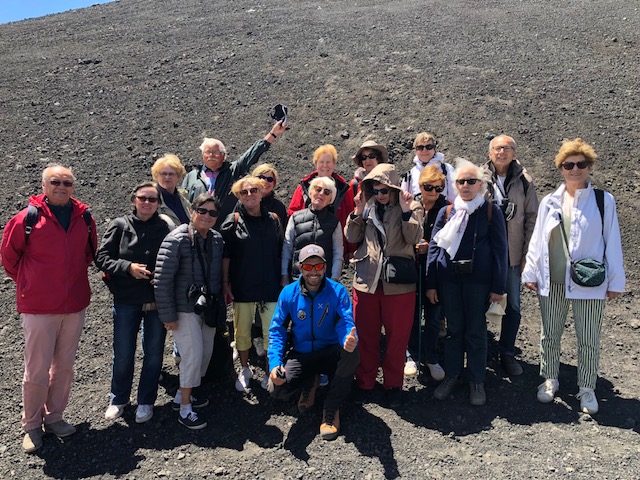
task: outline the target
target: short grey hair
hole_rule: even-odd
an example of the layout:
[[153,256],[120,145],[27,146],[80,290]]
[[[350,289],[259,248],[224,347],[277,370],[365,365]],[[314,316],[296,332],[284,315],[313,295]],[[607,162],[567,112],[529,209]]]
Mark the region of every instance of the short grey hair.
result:
[[206,148],[206,147],[213,146],[217,146],[220,150],[226,154],[226,149],[223,143],[219,140],[218,139],[205,137],[202,143],[199,148],[203,153]]
[[71,168],[57,163],[48,163],[42,172],[42,181],[46,181],[48,177],[47,175],[48,171],[54,168],[63,168],[71,172],[71,175],[74,181],[76,180],[75,176]]
[[456,167],[452,175],[452,179],[456,192],[458,192],[458,186],[456,182],[460,171],[464,169],[471,169],[475,170],[475,178],[480,179],[482,184],[482,187],[479,193],[484,196],[487,190],[487,184],[492,180],[491,171],[485,166],[479,166],[464,158],[459,157],[454,159]]
[[333,203],[336,197],[337,193],[335,182],[332,178],[324,176],[325,177],[315,177],[310,183],[309,189],[312,189],[321,184],[325,186],[323,187],[331,190],[331,199],[330,204]]
[[494,141],[498,139],[499,138],[503,138],[507,140],[511,145],[513,147],[514,151],[517,151],[517,145],[514,139],[511,137],[505,134],[501,134],[496,136],[492,139],[491,140],[489,144],[489,149],[490,151],[493,146]]

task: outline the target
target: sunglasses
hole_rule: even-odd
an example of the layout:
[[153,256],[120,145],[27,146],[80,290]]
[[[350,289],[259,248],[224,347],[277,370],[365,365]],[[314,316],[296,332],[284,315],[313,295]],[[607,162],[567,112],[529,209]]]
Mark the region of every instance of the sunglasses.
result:
[[258,193],[259,189],[257,187],[253,187],[247,190],[245,189],[239,191],[240,196],[244,197],[247,196],[250,192],[252,195],[256,195]]
[[481,180],[473,178],[472,178],[470,179],[456,179],[456,184],[460,185],[464,185],[466,181],[469,185],[474,185]]
[[356,157],[360,160],[363,161],[367,159],[376,159],[378,158],[378,154],[376,153],[370,153],[366,155],[362,154],[360,154]]
[[424,182],[421,186],[426,192],[430,192],[434,190],[438,193],[440,193],[444,191],[444,187],[440,186],[436,186],[425,183]]
[[275,177],[270,176],[258,175],[257,178],[264,180],[265,180],[269,183],[271,183],[275,182]]
[[386,195],[389,193],[390,189],[388,188],[382,188],[380,189],[372,188],[372,195],[376,196],[379,194]]
[[136,196],[136,199],[140,201],[142,203],[148,202],[151,203],[157,203],[158,201],[158,197],[149,197],[141,195],[140,196]]
[[511,151],[515,151],[515,149],[511,146],[498,146],[494,147],[491,147],[491,150],[495,152],[505,151],[506,152]]
[[437,147],[433,144],[429,144],[427,145],[417,145],[415,146],[415,150],[419,151],[426,150],[433,150]]
[[303,270],[309,272],[314,270],[316,271],[320,271],[327,265],[324,263],[320,263],[318,264],[302,264],[300,265],[302,269]]
[[327,196],[331,195],[332,191],[331,190],[327,188],[323,188],[319,186],[315,186],[314,189],[316,193],[322,193]]
[[217,218],[219,216],[219,212],[215,210],[211,210],[201,207],[199,207],[195,209],[196,213],[203,215],[207,214],[211,217],[213,218]]
[[62,181],[57,179],[51,179],[50,178],[49,183],[54,186],[58,186],[62,185],[65,187],[73,187],[74,183],[73,181],[67,180]]
[[584,169],[588,167],[588,162],[585,160],[578,162],[564,162],[562,165],[563,168],[568,171],[573,170],[576,165],[580,170]]

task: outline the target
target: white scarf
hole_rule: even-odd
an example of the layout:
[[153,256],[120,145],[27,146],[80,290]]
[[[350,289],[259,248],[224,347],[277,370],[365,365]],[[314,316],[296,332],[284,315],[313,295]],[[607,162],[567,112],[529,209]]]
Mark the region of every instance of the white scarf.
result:
[[466,229],[469,217],[472,214],[481,206],[485,203],[485,198],[479,193],[475,198],[468,202],[462,200],[460,196],[457,196],[454,201],[455,213],[447,222],[443,228],[437,232],[433,238],[439,247],[445,249],[452,260],[455,257]]

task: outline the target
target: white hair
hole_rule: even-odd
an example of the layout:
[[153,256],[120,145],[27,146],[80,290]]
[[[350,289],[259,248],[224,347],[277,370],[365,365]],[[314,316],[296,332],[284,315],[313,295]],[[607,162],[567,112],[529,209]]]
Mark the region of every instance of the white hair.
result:
[[479,166],[464,158],[459,157],[454,159],[456,167],[452,175],[452,179],[456,192],[458,192],[458,186],[456,182],[460,171],[464,169],[473,169],[475,172],[475,178],[481,180],[482,185],[480,193],[483,197],[487,190],[487,185],[491,180],[491,171],[485,166]]
[[324,176],[325,177],[315,177],[310,183],[310,189],[314,188],[315,186],[319,186],[320,184],[324,185],[324,188],[331,190],[331,199],[330,204],[334,202],[337,194],[337,190],[335,182],[332,178]]

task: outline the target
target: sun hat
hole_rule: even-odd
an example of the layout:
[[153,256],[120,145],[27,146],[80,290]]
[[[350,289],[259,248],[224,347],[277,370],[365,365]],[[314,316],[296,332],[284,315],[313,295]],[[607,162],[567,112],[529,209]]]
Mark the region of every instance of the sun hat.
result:
[[385,146],[378,144],[372,140],[366,140],[360,147],[356,153],[352,158],[355,163],[362,168],[362,161],[358,158],[364,149],[371,149],[376,151],[379,153],[380,157],[379,163],[388,163],[389,159],[388,156],[388,152]]

